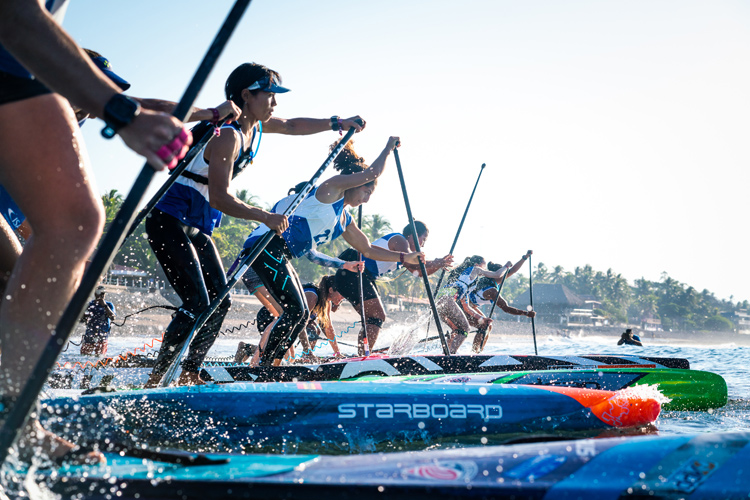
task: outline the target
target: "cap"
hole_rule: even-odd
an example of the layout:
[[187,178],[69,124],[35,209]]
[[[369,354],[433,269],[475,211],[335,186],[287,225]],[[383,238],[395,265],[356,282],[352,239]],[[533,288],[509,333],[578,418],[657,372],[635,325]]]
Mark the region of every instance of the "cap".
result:
[[277,84],[275,81],[268,77],[262,79],[255,82],[246,88],[249,90],[261,90],[266,92],[279,93],[285,93],[291,90]]
[[105,293],[106,291],[105,287],[104,286],[100,286],[96,288],[95,293],[97,296]]
[[90,58],[95,64],[109,79],[120,87],[123,91],[128,89],[131,85],[131,84],[113,72],[111,62],[110,64],[109,60],[102,56],[98,56]]

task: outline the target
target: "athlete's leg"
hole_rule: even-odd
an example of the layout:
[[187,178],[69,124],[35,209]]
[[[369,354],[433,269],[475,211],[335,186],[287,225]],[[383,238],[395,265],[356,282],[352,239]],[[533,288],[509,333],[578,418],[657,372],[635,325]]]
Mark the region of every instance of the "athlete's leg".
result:
[[438,312],[441,318],[449,324],[453,331],[448,341],[450,354],[455,354],[468,335],[468,331],[470,327],[469,323],[465,315],[453,297],[445,296],[439,298],[437,305]]
[[[212,346],[220,332],[222,323],[231,306],[231,300],[228,294],[222,301],[216,310],[209,318],[204,325],[196,334],[192,342],[187,356],[183,364],[183,381],[187,381],[190,373],[194,375],[189,379],[193,383],[199,383],[198,373],[206,355]],[[204,233],[197,233],[192,239],[193,245],[196,250],[210,300],[214,301],[219,295],[226,291],[227,282],[225,272],[217,249],[212,239]]]
[[276,358],[281,358],[288,347],[284,348],[289,340],[293,342],[298,332],[297,328],[300,323],[304,326],[308,317],[307,305],[303,290],[295,271],[289,262],[285,244],[279,237],[274,237],[266,248],[258,257],[252,267],[263,282],[267,290],[281,307],[283,311],[278,320],[271,330],[267,344],[261,347],[260,359],[261,365],[271,365]]
[[173,217],[156,209],[146,220],[146,229],[149,236],[149,243],[169,282],[183,302],[165,331],[164,338],[153,371],[145,387],[155,387],[180,351],[197,317],[210,303],[198,255],[187,233],[188,228]]
[[[26,216],[34,230],[18,260],[7,283],[0,308],[0,334],[2,338],[2,371],[0,392],[11,397],[18,394],[29,376],[80,280],[86,260],[93,250],[100,235],[104,221],[102,205],[93,182],[88,159],[77,122],[68,102],[57,94],[48,94],[0,106],[0,181]],[[59,445],[50,455],[58,456],[70,450],[70,443],[43,432],[40,440]]]

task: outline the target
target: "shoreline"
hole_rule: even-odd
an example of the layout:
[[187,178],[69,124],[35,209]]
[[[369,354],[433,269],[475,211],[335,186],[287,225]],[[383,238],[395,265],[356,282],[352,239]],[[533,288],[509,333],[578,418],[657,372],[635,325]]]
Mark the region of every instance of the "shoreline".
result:
[[[223,337],[256,342],[260,337],[254,325],[255,315],[262,305],[253,295],[233,294],[231,308],[222,326]],[[703,345],[731,344],[750,346],[750,336],[733,332],[646,332],[635,329],[645,343],[680,345],[690,344]],[[115,304],[117,316],[114,323],[121,323],[126,316],[156,305],[175,305],[168,299],[175,296],[162,290],[151,293],[146,290],[107,285],[107,299]],[[130,336],[160,338],[171,319],[172,310],[154,308],[127,318],[123,327],[113,324],[110,336]],[[569,338],[602,337],[618,339],[626,326],[598,327],[567,329],[554,325],[540,323],[535,325],[537,338]],[[337,334],[343,332],[339,338],[348,343],[356,343],[359,315],[349,303],[344,301],[338,311],[332,315],[332,323]],[[521,321],[495,321],[494,337],[531,337],[531,323],[524,317]],[[406,311],[390,310],[384,328],[414,324],[422,310]],[[85,325],[79,324],[71,337],[79,337],[85,329]],[[437,331],[433,324],[430,335],[435,335]]]

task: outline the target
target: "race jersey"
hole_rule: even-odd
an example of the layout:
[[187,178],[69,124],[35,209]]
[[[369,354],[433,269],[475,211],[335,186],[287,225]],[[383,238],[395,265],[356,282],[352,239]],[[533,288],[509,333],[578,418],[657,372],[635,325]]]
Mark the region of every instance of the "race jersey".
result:
[[469,289],[467,297],[469,301],[473,304],[478,306],[487,305],[491,305],[493,301],[484,298],[484,293],[488,290],[492,289],[497,290],[497,287],[490,286],[486,286],[479,289],[476,288],[476,284],[480,280],[476,280]]
[[[374,279],[387,273],[395,270],[402,266],[400,262],[388,262],[378,261],[365,257],[364,256],[365,268]],[[401,235],[401,233],[391,233],[386,235],[371,243],[371,246],[375,246],[386,249],[389,249],[388,243],[391,238]]]
[[[205,147],[195,156],[183,173],[177,179],[157,204],[155,208],[176,218],[188,226],[193,227],[210,236],[215,228],[221,226],[222,212],[210,206],[208,179],[209,166],[204,157]],[[242,154],[237,161],[242,161],[245,151],[244,135],[233,125],[224,125],[221,129],[227,129],[239,135]],[[249,144],[248,150],[252,150],[252,144]]]
[[[294,214],[289,217],[289,227],[282,235],[292,256],[297,258],[325,243],[329,242],[339,237],[353,220],[350,214],[344,210],[344,197],[330,204],[321,202],[314,196],[319,188],[315,187],[299,205]],[[250,248],[270,230],[266,225],[262,224],[249,235],[243,248]],[[298,195],[294,194],[286,197],[275,204],[271,211],[282,215]],[[345,222],[340,222],[343,213]]]
[[438,297],[451,296],[458,300],[460,300],[466,294],[471,283],[471,275],[475,266],[469,266],[452,282],[443,286],[438,293]]
[[[4,72],[18,77],[31,80],[35,77],[23,66],[6,50],[0,44],[0,72]],[[45,5],[46,9],[57,23],[61,26],[67,8],[68,0],[46,0]]]

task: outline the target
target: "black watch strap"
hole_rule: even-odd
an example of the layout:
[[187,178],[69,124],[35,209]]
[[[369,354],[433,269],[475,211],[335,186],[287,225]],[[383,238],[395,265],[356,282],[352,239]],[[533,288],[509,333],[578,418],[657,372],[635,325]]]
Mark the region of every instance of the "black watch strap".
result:
[[330,118],[331,129],[334,131],[338,131],[340,127],[339,126],[339,115],[335,115]]
[[104,114],[103,118],[107,125],[101,131],[102,136],[106,138],[112,138],[122,128],[130,124],[135,117],[140,113],[140,105],[134,100],[122,94],[116,94],[109,100],[104,109]]

